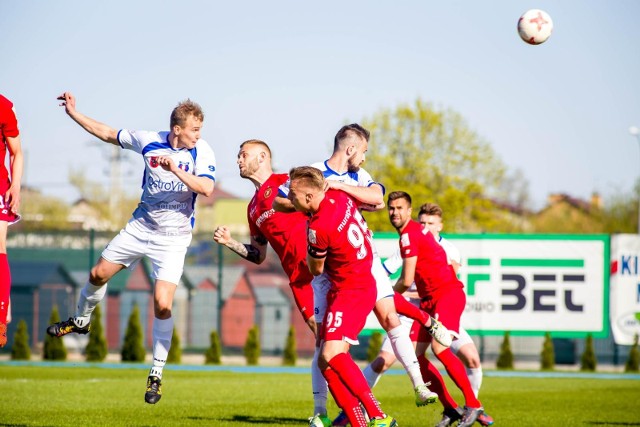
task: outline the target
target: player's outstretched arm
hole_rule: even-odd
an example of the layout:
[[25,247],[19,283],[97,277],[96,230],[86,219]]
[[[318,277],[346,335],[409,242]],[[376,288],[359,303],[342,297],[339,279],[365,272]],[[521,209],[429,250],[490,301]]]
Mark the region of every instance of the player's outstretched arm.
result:
[[260,264],[266,259],[267,245],[267,241],[262,242],[252,236],[251,240],[251,244],[244,244],[239,242],[232,238],[229,229],[225,226],[219,226],[214,231],[213,240],[217,243],[225,246],[245,259],[256,264]]
[[384,198],[382,187],[378,184],[374,184],[366,187],[351,185],[332,180],[327,180],[327,184],[328,188],[337,189],[341,190],[345,192],[362,204],[362,208],[369,211],[379,210],[385,207]]
[[61,100],[60,106],[65,106],[65,112],[77,123],[84,129],[91,134],[101,140],[115,145],[119,145],[117,139],[118,131],[81,113],[76,110],[76,98],[69,92],[65,92],[56,99]]

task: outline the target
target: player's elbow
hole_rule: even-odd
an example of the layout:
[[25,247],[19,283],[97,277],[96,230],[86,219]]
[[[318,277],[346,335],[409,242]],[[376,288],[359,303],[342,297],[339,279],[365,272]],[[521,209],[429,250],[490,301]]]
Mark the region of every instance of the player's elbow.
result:
[[207,181],[203,187],[202,191],[202,195],[206,196],[207,197],[211,197],[213,194],[215,185],[213,181],[208,179],[207,180]]

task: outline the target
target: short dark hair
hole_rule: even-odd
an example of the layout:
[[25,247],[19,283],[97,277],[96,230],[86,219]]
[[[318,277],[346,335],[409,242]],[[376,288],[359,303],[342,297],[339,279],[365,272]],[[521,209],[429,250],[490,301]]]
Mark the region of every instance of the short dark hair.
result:
[[359,136],[368,142],[370,137],[370,132],[366,129],[357,123],[353,123],[348,125],[343,126],[337,133],[334,138],[334,151],[338,149],[340,142],[347,138],[353,134],[355,134]]
[[407,193],[403,191],[395,191],[390,193],[389,192],[388,198],[387,205],[391,202],[397,199],[406,199],[410,207],[412,205],[412,201],[411,196]]
[[240,145],[240,149],[241,149],[246,145],[259,145],[263,147],[269,156],[270,159],[271,157],[271,151],[267,143],[261,140],[255,139],[251,139],[246,141],[245,141]]
[[442,219],[443,212],[441,208],[438,204],[434,203],[426,203],[422,205],[421,206],[418,215],[420,215],[438,216]]

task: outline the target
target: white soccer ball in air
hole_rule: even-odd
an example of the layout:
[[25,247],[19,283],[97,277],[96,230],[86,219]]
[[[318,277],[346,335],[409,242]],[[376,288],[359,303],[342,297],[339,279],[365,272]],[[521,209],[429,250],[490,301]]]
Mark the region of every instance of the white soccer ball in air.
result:
[[537,9],[531,9],[524,13],[519,19],[517,29],[522,40],[529,44],[536,45],[543,43],[549,38],[553,30],[553,23],[549,15],[544,11]]

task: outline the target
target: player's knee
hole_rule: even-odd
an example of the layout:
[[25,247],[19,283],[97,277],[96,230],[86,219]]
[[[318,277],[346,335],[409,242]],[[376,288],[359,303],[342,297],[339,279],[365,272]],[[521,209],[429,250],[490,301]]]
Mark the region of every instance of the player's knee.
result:
[[166,319],[170,318],[172,313],[171,311],[171,307],[161,303],[158,303],[154,308],[154,314],[156,318],[161,319]]
[[100,265],[96,265],[91,269],[90,274],[89,281],[92,285],[97,286],[103,286],[108,280],[107,272]]
[[370,365],[372,370],[378,374],[382,373],[386,370],[385,365],[385,361],[383,357],[379,356],[377,358],[372,361]]

